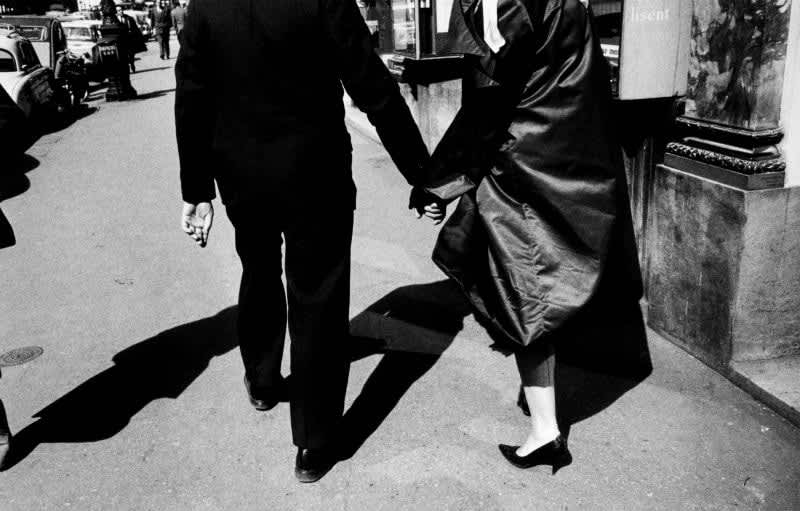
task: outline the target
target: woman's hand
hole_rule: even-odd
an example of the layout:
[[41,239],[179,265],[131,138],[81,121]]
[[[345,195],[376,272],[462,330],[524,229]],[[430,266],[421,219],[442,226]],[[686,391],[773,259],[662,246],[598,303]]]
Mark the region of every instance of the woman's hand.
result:
[[419,187],[413,187],[409,202],[409,209],[414,209],[419,220],[423,215],[434,221],[435,226],[439,224],[445,219],[447,206],[446,203],[434,195]]

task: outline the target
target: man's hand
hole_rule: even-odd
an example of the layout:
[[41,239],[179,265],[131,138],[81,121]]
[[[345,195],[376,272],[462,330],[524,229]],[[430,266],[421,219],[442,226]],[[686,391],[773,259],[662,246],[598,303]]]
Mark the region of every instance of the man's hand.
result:
[[409,202],[409,209],[414,209],[419,220],[423,215],[434,221],[435,225],[441,224],[446,215],[446,203],[437,197],[421,188],[416,187],[412,190]]
[[197,242],[200,247],[205,247],[208,241],[209,234],[212,226],[214,213],[212,204],[209,202],[202,202],[196,205],[184,202],[181,220],[182,229]]

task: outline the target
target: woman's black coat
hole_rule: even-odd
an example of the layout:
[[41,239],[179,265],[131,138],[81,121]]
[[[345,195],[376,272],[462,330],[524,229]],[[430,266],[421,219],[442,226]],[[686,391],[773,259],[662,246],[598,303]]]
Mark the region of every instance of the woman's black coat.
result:
[[456,51],[464,54],[471,67],[465,80],[464,105],[433,155],[427,190],[448,200],[461,194],[460,202],[440,234],[433,260],[463,287],[480,315],[515,344],[528,345],[547,334],[555,333],[597,294],[601,277],[613,271],[612,285],[630,300],[641,296],[640,275],[633,236],[621,149],[615,137],[608,70],[593,25],[590,9],[579,0],[500,0],[498,10],[499,28],[506,42],[495,55],[481,37],[481,10],[463,0],[456,0],[450,25]]

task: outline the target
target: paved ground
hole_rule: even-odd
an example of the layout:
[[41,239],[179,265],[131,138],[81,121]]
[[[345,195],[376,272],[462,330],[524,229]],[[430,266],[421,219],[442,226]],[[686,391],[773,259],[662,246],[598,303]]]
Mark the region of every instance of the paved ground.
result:
[[3,209],[16,230],[18,245],[0,252],[0,353],[20,346],[43,346],[44,355],[28,364],[3,369],[0,390],[19,441],[25,446],[16,464],[0,474],[0,510],[76,509],[81,510],[352,509],[421,510],[636,509],[800,509],[800,432],[688,355],[651,334],[647,344],[654,371],[644,379],[600,374],[595,364],[559,364],[559,401],[575,462],[554,476],[542,471],[519,471],[505,464],[494,445],[522,440],[527,424],[514,406],[517,383],[513,361],[490,349],[487,337],[471,318],[464,318],[457,296],[428,258],[437,231],[405,210],[407,188],[378,144],[354,132],[355,176],[360,192],[354,244],[352,318],[355,333],[386,340],[384,353],[356,352],[348,394],[348,426],[357,442],[351,456],[315,486],[295,483],[287,404],[267,413],[253,412],[245,398],[233,329],[239,272],[230,227],[221,207],[208,249],[200,250],[178,229],[179,197],[172,115],[173,63],[157,60],[153,45],[133,80],[143,98],[127,103],[90,102],[95,110],[66,129],[43,138],[31,151],[30,170],[22,177],[4,181]]

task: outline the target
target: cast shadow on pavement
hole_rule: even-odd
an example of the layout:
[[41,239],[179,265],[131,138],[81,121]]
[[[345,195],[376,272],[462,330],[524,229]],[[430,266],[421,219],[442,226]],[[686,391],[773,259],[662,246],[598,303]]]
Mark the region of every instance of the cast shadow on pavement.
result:
[[649,377],[653,370],[647,340],[647,332],[641,308],[637,302],[631,302],[626,307],[615,301],[607,301],[577,318],[564,341],[556,349],[556,393],[558,421],[563,435],[567,438],[573,425],[601,412]]
[[44,124],[39,134],[43,136],[61,131],[71,126],[76,122],[89,116],[97,112],[99,108],[87,105],[84,101],[68,113],[59,116],[50,122]]
[[11,453],[2,470],[8,470],[31,453],[38,445],[46,443],[63,443],[94,442],[111,438],[125,428],[132,418],[151,402],[164,398],[176,399],[206,369],[212,358],[223,355],[238,345],[235,331],[237,307],[230,307],[213,316],[173,328],[127,348],[113,356],[114,365],[87,380],[34,415],[39,419],[14,435]]
[[375,432],[415,382],[434,366],[463,327],[463,320],[470,312],[470,308],[454,281],[444,280],[438,282],[400,287],[377,301],[351,320],[351,334],[354,338],[353,361],[378,353],[383,353],[382,358],[365,383],[360,393],[344,416],[342,429],[344,433],[342,455],[343,460],[352,457],[369,437]]
[[[380,352],[384,356],[366,382],[361,392],[345,415],[343,423],[343,460],[352,457],[370,436],[376,431],[415,382],[434,366],[462,328],[464,318],[473,311],[454,281],[444,281],[398,288],[370,306],[351,321],[351,333],[354,337],[353,361]],[[561,342],[557,348],[556,371],[556,393],[559,424],[564,435],[568,436],[572,425],[603,411],[649,376],[652,371],[643,316],[638,302],[621,309],[618,302],[612,302],[613,314],[603,305],[591,308],[575,320],[566,332],[570,342]],[[514,371],[507,379],[518,382],[519,375]],[[527,419],[519,413],[520,424],[527,424]],[[495,356],[487,347],[486,357]],[[509,353],[495,344],[493,348]]]
[[140,94],[135,98],[130,101],[136,101],[152,99],[162,97],[170,93],[175,92],[175,88],[170,88],[172,89],[167,89],[155,91],[151,91],[151,92]]
[[163,70],[170,69],[173,67],[171,66],[162,66],[158,67],[141,69],[137,69],[137,71],[130,76],[132,76],[139,75],[143,73],[158,71]]
[[4,169],[0,175],[0,202],[15,197],[24,193],[30,189],[30,181],[25,174],[35,169],[40,165],[39,161],[35,158],[26,154],[12,158],[9,161],[3,162]]

